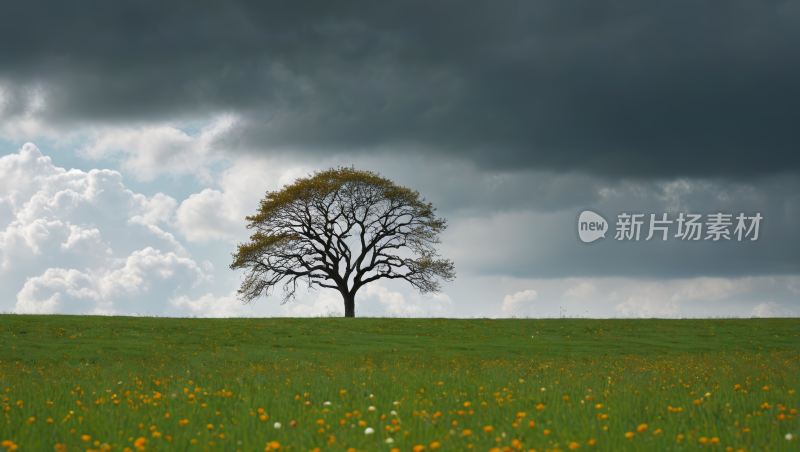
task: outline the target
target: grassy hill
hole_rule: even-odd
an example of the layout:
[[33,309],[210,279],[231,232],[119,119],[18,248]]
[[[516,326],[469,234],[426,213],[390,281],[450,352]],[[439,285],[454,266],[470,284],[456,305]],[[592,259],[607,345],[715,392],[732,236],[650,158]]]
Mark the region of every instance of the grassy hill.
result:
[[383,356],[390,352],[410,356],[418,353],[483,359],[489,355],[509,358],[521,355],[540,355],[545,358],[592,357],[637,354],[695,354],[737,349],[742,352],[797,351],[800,346],[797,336],[800,323],[797,319],[699,320],[622,319],[618,320],[570,319],[469,319],[314,318],[226,319],[182,319],[143,317],[55,316],[25,316],[1,315],[0,320],[0,348],[4,362],[19,360],[47,360],[50,364],[86,361],[97,364],[115,363],[119,360],[154,360],[187,361],[191,364],[289,358],[321,361]]
[[687,320],[637,319],[465,319],[343,318],[193,319],[74,316],[1,316],[0,321],[0,391],[7,391],[3,405],[7,418],[0,440],[11,441],[3,447],[30,450],[124,450],[202,450],[315,450],[411,450],[416,446],[446,450],[550,450],[575,448],[605,450],[696,450],[713,445],[725,450],[796,446],[796,387],[800,322],[796,319],[709,319]]

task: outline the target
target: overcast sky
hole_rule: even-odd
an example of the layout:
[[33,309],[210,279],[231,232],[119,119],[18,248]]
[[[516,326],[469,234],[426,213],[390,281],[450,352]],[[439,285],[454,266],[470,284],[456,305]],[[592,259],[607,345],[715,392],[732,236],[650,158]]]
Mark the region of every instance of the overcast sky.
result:
[[[800,4],[786,1],[678,1],[650,3],[629,0],[586,2],[520,0],[493,2],[220,2],[20,2],[0,5],[0,308],[4,312],[222,316],[302,316],[344,313],[341,295],[329,290],[303,291],[295,302],[280,306],[280,294],[245,307],[235,298],[241,275],[228,269],[235,246],[248,238],[244,217],[253,213],[263,195],[316,170],[345,165],[373,171],[420,192],[449,223],[440,252],[455,262],[457,278],[438,294],[421,296],[402,283],[373,282],[356,297],[356,315],[598,317],[800,316],[800,43]],[[611,231],[590,246],[579,241],[577,217],[586,208],[603,215]],[[640,240],[614,238],[620,214],[644,214]],[[699,214],[703,229],[700,241],[676,238],[679,215]],[[706,240],[711,214],[731,214],[730,239]],[[734,234],[737,215],[760,216],[757,240]],[[672,220],[666,242],[659,231],[649,241],[650,214]]]

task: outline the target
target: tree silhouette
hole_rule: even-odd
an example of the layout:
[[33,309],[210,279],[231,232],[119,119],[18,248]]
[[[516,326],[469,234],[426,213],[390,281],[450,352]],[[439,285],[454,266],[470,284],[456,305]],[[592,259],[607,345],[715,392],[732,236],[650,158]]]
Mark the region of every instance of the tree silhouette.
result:
[[286,186],[282,190],[267,193],[256,215],[247,217],[249,229],[255,230],[248,242],[238,246],[231,269],[246,269],[239,293],[245,305],[262,296],[268,297],[276,285],[284,279],[282,304],[294,299],[300,281],[312,288],[319,287],[338,290],[343,298],[346,317],[355,317],[355,294],[362,286],[380,279],[399,279],[407,281],[422,294],[440,292],[439,278],[451,282],[455,277],[454,264],[446,259],[440,259],[435,246],[441,242],[439,235],[446,227],[446,220],[435,217],[435,209],[414,191],[397,185],[375,173],[348,168],[339,168],[315,173]]

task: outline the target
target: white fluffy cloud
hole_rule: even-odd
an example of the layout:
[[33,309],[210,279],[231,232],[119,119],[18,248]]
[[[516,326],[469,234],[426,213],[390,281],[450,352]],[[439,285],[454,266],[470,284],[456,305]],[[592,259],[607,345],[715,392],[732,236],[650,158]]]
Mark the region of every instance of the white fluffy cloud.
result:
[[237,120],[232,116],[222,116],[212,121],[197,134],[190,135],[172,125],[143,126],[139,127],[105,127],[95,130],[89,144],[79,151],[80,155],[97,159],[123,155],[122,166],[124,170],[133,174],[140,180],[147,181],[162,173],[178,174],[189,173],[202,176],[208,179],[210,175],[207,166],[211,162],[218,159],[214,154],[212,143],[219,135],[225,133]]
[[44,242],[51,238],[51,229],[60,229],[65,225],[60,221],[48,221],[45,219],[37,219],[26,223],[16,222],[7,226],[5,230],[0,233],[0,249],[3,253],[3,268],[8,268],[12,263],[13,257],[20,257],[31,253],[34,255],[42,255],[40,245]]
[[96,228],[87,229],[81,226],[73,225],[67,223],[70,233],[66,242],[60,245],[61,251],[68,251],[86,253],[92,253],[94,249],[100,247],[106,254],[112,254],[111,248],[105,246],[102,242],[100,231]]
[[[294,317],[309,317],[332,316],[340,317],[344,315],[344,307],[343,300],[340,294],[333,290],[317,290],[303,294],[296,300],[281,306],[282,315]],[[356,306],[360,305],[357,300]]]
[[155,225],[146,223],[142,216],[135,216],[128,220],[128,225],[132,227],[138,226],[147,231],[155,237],[161,239],[166,243],[170,244],[175,251],[180,255],[185,256],[189,254],[180,242],[178,242],[172,234],[163,230],[159,227]]
[[175,308],[185,312],[190,312],[192,315],[200,317],[243,317],[252,316],[254,311],[252,306],[245,306],[236,296],[235,291],[225,296],[217,297],[210,293],[193,300],[184,295],[169,299],[169,303]]
[[[124,303],[148,299],[155,309],[176,292],[190,290],[199,283],[211,280],[190,257],[189,253],[172,234],[160,228],[168,226],[179,203],[162,192],[150,197],[134,193],[123,186],[121,173],[109,170],[67,170],[57,167],[32,144],[27,143],[16,153],[0,157],[0,278],[6,289],[18,292],[14,312],[79,312],[106,313],[125,312]],[[115,258],[115,254],[128,257]]]
[[[445,317],[457,315],[456,307],[449,294],[443,293],[420,295],[413,291],[405,295],[399,291],[393,291],[383,285],[373,282],[361,289],[356,296],[356,311],[362,315],[380,316],[423,317]],[[402,286],[403,292],[408,291],[409,287]]]
[[586,281],[582,281],[580,284],[567,290],[562,295],[563,298],[576,298],[585,299],[596,294],[597,290],[595,285],[590,282]]
[[272,160],[239,160],[221,174],[218,182],[220,189],[205,189],[183,201],[177,210],[175,225],[189,241],[203,243],[214,240],[234,242],[246,239],[247,234],[245,217],[256,213],[259,202],[269,190],[275,190],[310,172],[310,169],[294,166],[284,166]]
[[795,317],[797,314],[793,310],[785,308],[780,303],[772,302],[765,302],[754,306],[751,312],[751,317]]
[[141,200],[141,204],[143,211],[142,215],[138,215],[133,217],[142,223],[147,224],[155,225],[161,222],[166,222],[170,221],[178,204],[175,199],[162,193],[159,193],[149,198]]
[[679,291],[672,296],[672,301],[693,300],[699,300],[712,301],[726,298],[738,294],[749,293],[756,280],[752,278],[729,279],[723,278],[696,278],[685,282]]
[[119,303],[128,302],[154,291],[156,287],[162,292],[169,289],[176,290],[188,286],[195,286],[204,280],[205,275],[191,259],[179,257],[173,253],[163,254],[151,247],[132,253],[127,259],[115,261],[109,268],[91,269],[84,272],[73,269],[49,268],[40,276],[29,278],[17,295],[17,301],[14,311],[20,313],[55,313],[68,307],[73,309],[77,306],[84,307],[83,312],[94,314],[113,314],[124,312]]
[[386,288],[374,283],[368,285],[362,289],[363,293],[357,294],[364,298],[369,298],[374,297],[381,303],[388,314],[394,314],[404,316],[422,316],[425,311],[422,306],[407,303],[404,296],[398,292],[391,292]]
[[244,212],[239,203],[233,195],[225,194],[218,190],[206,189],[197,194],[193,194],[187,199],[183,201],[177,211],[175,224],[188,240],[194,242],[206,242],[210,240],[236,240],[245,230]]
[[8,268],[12,261],[29,259],[31,255],[36,256],[73,252],[87,252],[93,243],[107,251],[109,247],[101,244],[101,232],[95,227],[84,224],[86,210],[112,209],[114,205],[129,209],[133,207],[134,193],[114,188],[122,188],[119,172],[94,170],[87,173],[76,170],[67,171],[56,167],[32,144],[28,143],[17,153],[0,157],[0,203],[3,207],[0,217],[0,251],[4,268]]
[[505,295],[501,309],[501,310],[508,313],[514,311],[520,303],[525,302],[532,301],[536,299],[538,294],[536,290],[527,290],[519,292],[512,295]]

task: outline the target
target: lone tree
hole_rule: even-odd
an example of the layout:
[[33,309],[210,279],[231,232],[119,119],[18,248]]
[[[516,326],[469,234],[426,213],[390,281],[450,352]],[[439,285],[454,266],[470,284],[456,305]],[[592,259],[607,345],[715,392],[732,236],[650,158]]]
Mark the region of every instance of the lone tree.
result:
[[267,192],[256,215],[247,217],[249,229],[255,230],[248,243],[240,244],[230,269],[246,269],[239,293],[245,304],[251,303],[261,296],[268,297],[278,283],[284,279],[282,304],[294,299],[299,282],[305,282],[309,288],[321,287],[338,290],[343,297],[346,317],[355,317],[355,295],[362,286],[380,279],[399,279],[407,281],[422,294],[441,291],[437,278],[451,282],[455,277],[454,264],[449,260],[440,258],[435,246],[440,243],[439,233],[446,229],[446,220],[435,217],[435,209],[414,191],[397,185],[375,173],[348,168],[339,168],[315,173],[286,186],[281,191]]

